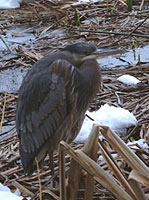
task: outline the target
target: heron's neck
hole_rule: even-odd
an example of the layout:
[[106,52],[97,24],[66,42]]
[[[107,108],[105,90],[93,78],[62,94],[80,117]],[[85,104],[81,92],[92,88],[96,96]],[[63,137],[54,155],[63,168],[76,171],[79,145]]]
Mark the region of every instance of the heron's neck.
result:
[[96,60],[91,59],[89,60],[88,60],[84,62],[83,63],[80,67],[80,70],[84,80],[88,87],[92,89],[92,88],[96,89],[94,87],[98,88],[100,86],[101,78],[101,70],[99,66],[99,65]]
[[[96,95],[99,90],[101,83],[101,71],[99,65],[96,60],[90,60],[83,62],[84,63],[80,66],[80,70],[82,78],[82,100],[79,100],[83,102],[83,101],[89,104],[90,104],[93,99],[94,99]],[[88,99],[88,102],[86,102],[86,99]]]

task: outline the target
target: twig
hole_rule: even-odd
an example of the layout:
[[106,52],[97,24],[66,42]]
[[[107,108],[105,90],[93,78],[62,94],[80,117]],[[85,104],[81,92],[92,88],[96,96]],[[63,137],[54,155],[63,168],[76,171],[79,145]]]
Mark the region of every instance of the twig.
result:
[[149,17],[147,16],[135,29],[130,32],[128,36],[132,35],[133,33],[134,32],[146,21]]
[[41,183],[39,171],[39,166],[37,158],[35,156],[35,160],[37,168],[38,179],[39,185],[40,196],[40,200],[42,200],[42,192]]
[[1,131],[4,118],[5,111],[6,103],[7,99],[6,101],[7,90],[4,95],[4,102],[2,112],[2,117],[0,123],[0,131]]
[[144,0],[142,0],[139,10],[140,9],[141,11],[144,3]]
[[[74,31],[85,32],[97,33],[111,35],[111,34],[114,35],[121,35],[130,36],[130,33],[115,32],[100,31],[91,30],[79,29],[73,29]],[[131,34],[131,36],[140,37],[145,38],[149,38],[149,35],[145,35],[144,33],[144,35],[140,34]]]
[[0,34],[0,38],[10,53],[12,53],[12,51],[9,46],[8,46],[6,42]]

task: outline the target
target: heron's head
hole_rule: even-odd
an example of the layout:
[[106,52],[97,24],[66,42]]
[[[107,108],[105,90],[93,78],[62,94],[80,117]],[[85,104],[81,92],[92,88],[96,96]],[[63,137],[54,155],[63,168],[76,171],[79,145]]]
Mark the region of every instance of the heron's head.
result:
[[98,58],[107,56],[115,54],[122,54],[127,52],[126,50],[116,49],[107,49],[105,50],[101,49],[97,49],[96,46],[90,43],[83,42],[79,42],[67,46],[61,50],[65,55],[66,59],[72,64],[75,66],[79,67],[81,64],[83,62],[89,59],[96,59]]

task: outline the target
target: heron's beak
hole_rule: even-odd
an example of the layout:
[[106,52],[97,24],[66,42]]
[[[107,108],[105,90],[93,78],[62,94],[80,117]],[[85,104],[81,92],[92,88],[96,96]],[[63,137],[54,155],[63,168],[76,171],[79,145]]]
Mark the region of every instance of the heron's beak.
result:
[[83,60],[94,59],[106,57],[111,55],[122,54],[129,52],[127,51],[129,50],[117,49],[96,49],[96,51],[95,51],[91,54],[83,58]]

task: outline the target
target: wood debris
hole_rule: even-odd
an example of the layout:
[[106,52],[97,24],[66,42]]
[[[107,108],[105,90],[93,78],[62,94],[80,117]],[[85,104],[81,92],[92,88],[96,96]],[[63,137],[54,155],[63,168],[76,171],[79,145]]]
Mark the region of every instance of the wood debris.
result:
[[[8,30],[13,30],[17,27],[23,27],[23,30],[12,33],[12,37],[25,37],[28,33],[33,35],[34,39],[27,43],[9,43],[6,36],[6,43],[14,54],[10,54],[9,49],[3,49],[0,53],[0,73],[9,69],[17,69],[20,67],[29,68],[38,60],[49,52],[55,51],[72,42],[77,42],[82,40],[94,43],[99,48],[115,48],[132,49],[135,57],[135,47],[140,46],[147,45],[149,41],[149,18],[148,1],[133,1],[133,12],[128,12],[127,8],[126,1],[119,1],[115,6],[115,1],[109,0],[107,5],[106,1],[85,3],[85,2],[49,0],[38,0],[31,3],[25,4],[18,9],[0,10],[0,35],[5,36]],[[70,187],[68,191],[79,200],[83,199],[84,195],[86,200],[92,196],[92,200],[103,199],[109,199],[114,200],[118,193],[112,193],[112,186],[106,187],[106,181],[102,187],[100,177],[95,175],[96,169],[99,173],[97,165],[101,167],[102,172],[104,171],[108,177],[113,177],[109,180],[118,188],[119,192],[124,195],[126,199],[136,199],[136,195],[143,199],[149,199],[148,175],[146,173],[146,169],[149,165],[149,150],[139,147],[136,149],[130,146],[137,156],[131,163],[133,157],[129,157],[127,153],[122,155],[122,153],[118,147],[114,149],[117,143],[111,149],[114,139],[107,136],[105,135],[106,140],[102,144],[99,140],[99,147],[98,156],[103,155],[104,161],[99,161],[94,155],[89,155],[83,144],[71,144],[72,148],[63,143],[61,144],[66,147],[80,158],[85,158],[90,164],[91,167],[94,162],[96,168],[92,169],[91,174],[87,174],[88,165],[82,162],[82,164],[86,171],[75,171],[77,178],[81,172],[80,182],[75,182],[74,188],[78,188],[77,192]],[[124,59],[122,61],[127,65],[123,66],[118,66],[112,69],[103,69],[102,72],[103,81],[102,88],[90,107],[91,111],[97,110],[105,103],[127,109],[135,115],[138,121],[138,126],[127,129],[127,135],[122,138],[125,143],[143,138],[149,146],[149,62],[143,62],[138,58],[138,62],[135,65]],[[2,123],[2,130],[0,133],[0,182],[9,187],[13,191],[17,188],[19,188],[24,199],[30,195],[33,199],[39,199],[39,186],[37,172],[29,176],[25,175],[21,166],[18,148],[18,140],[15,128],[15,114],[17,98],[18,98],[17,92],[8,91],[6,95],[6,103],[4,115],[4,119]],[[43,199],[59,199],[60,193],[58,188],[51,188],[51,182],[48,156],[40,168],[40,174]],[[66,154],[65,159],[65,167],[62,169],[61,180],[64,180],[64,168],[66,169],[66,177],[68,177],[68,172],[70,168],[70,175],[75,167],[79,169],[80,164]],[[138,78],[141,82],[134,86],[128,86],[116,80],[122,74],[129,74]],[[5,92],[0,92],[0,119],[2,118]],[[55,171],[58,175],[56,178],[59,183],[59,175],[58,154],[56,153],[54,158],[55,162]],[[117,152],[120,153],[116,159],[110,156]],[[65,186],[61,191],[65,197],[67,194]],[[68,180],[69,186],[74,182],[73,178]],[[116,186],[118,181],[124,188]],[[89,184],[84,185],[86,176]],[[141,159],[141,164],[137,163],[138,159]],[[92,181],[95,177],[96,182]],[[143,167],[139,170],[140,165]],[[80,26],[77,22],[80,21]]]

